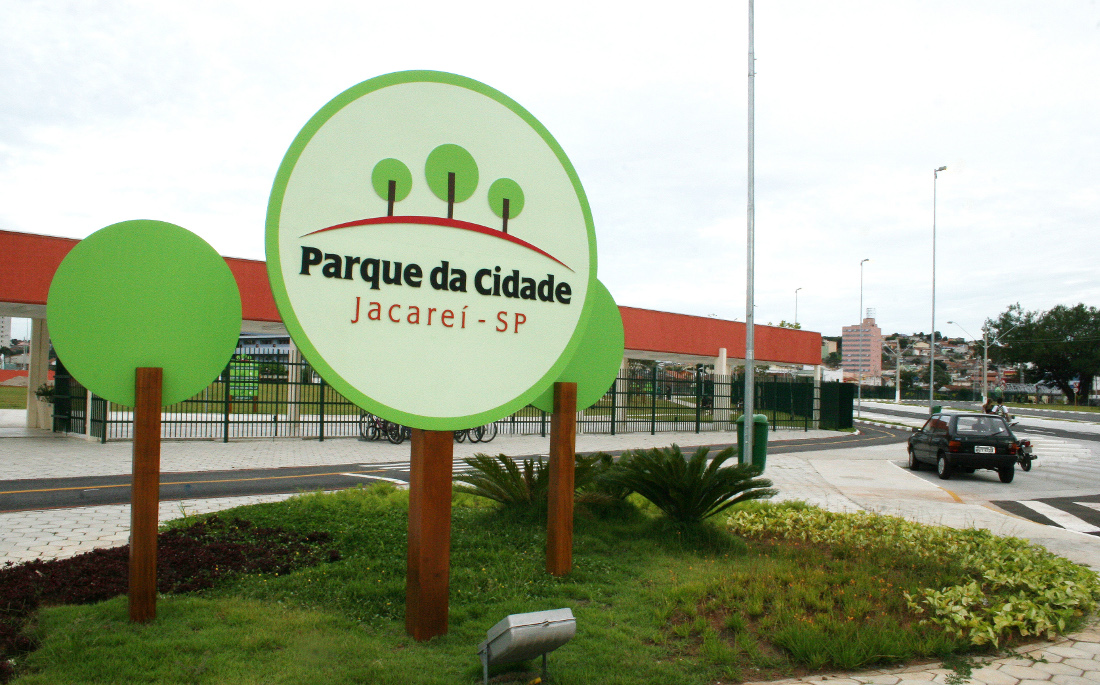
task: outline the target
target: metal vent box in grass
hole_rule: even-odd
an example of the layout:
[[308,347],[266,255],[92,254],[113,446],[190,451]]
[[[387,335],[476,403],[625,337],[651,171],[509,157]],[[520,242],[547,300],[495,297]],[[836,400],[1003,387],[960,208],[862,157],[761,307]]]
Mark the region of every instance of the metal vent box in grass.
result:
[[576,633],[576,622],[570,608],[509,615],[492,627],[487,633],[487,640],[480,645],[479,652],[485,670],[491,665],[523,661],[543,654],[545,671],[545,655],[567,643]]

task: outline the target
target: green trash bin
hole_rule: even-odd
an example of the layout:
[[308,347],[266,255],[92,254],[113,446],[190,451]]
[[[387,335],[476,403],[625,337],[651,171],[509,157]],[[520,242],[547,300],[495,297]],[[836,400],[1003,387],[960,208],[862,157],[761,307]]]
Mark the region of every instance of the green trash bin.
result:
[[[755,414],[753,418],[754,427],[753,434],[753,448],[751,452],[751,463],[760,467],[762,472],[766,465],[768,426],[767,415]],[[744,448],[744,415],[737,419],[738,460],[740,464],[749,463],[745,458],[746,452]]]

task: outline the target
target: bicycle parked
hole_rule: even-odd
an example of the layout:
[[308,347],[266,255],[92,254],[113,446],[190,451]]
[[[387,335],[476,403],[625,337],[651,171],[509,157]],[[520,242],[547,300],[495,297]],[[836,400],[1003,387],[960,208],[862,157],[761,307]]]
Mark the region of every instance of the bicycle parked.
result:
[[[411,428],[383,419],[368,412],[361,412],[359,427],[360,436],[364,439],[374,441],[384,438],[395,444],[400,444],[406,439],[411,438]],[[460,443],[468,440],[473,443],[484,442],[489,442],[496,437],[498,430],[496,424],[493,423],[473,428],[453,431],[454,439]]]
[[364,439],[374,441],[384,438],[395,444],[399,444],[411,435],[411,429],[396,423],[383,419],[368,412],[361,412],[359,427],[360,436]]
[[461,443],[462,439],[458,439],[457,433],[462,432],[465,438],[468,438],[471,443],[477,443],[481,442],[486,443],[492,441],[496,436],[498,431],[496,423],[492,423],[486,425],[480,426],[462,431],[456,431],[456,437]]

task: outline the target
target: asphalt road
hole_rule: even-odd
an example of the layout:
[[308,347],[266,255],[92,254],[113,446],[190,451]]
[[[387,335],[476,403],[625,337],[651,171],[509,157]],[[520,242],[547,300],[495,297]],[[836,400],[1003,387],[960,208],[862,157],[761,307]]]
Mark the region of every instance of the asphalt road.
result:
[[[407,482],[409,478],[408,462],[384,464],[353,464],[249,470],[166,473],[161,475],[160,500],[165,501],[185,499],[302,492],[343,489],[374,481]],[[129,503],[131,477],[126,475],[53,479],[31,479],[0,481],[0,512]],[[769,453],[788,453],[904,442],[909,432],[888,428],[873,428],[861,435],[843,434],[833,437],[786,441],[769,446]],[[460,461],[456,466],[457,472],[466,468]],[[718,449],[726,447],[729,442],[712,446]]]
[[[973,474],[956,473],[948,480],[941,480],[931,467],[914,474],[945,489],[961,501],[997,507],[1009,513],[1045,525],[1056,526],[1100,537],[1100,435],[1095,426],[1100,422],[1095,415],[1082,412],[1069,413],[1057,410],[1010,409],[1021,421],[1012,431],[1031,437],[1039,457],[1030,473],[1017,469],[1013,483],[1001,484],[995,471],[977,471]],[[863,407],[865,414],[922,419],[927,410],[918,406],[884,407],[881,403]],[[975,409],[974,403],[944,403],[945,408]],[[907,463],[905,451],[900,451],[895,463],[904,467]],[[1043,419],[1030,424],[1028,419]]]
[[[1021,423],[1013,428],[1013,432],[1023,434],[1042,435],[1067,439],[1093,441],[1100,442],[1100,434],[1093,429],[1075,427],[1073,423],[1066,422],[1064,426],[1031,426]],[[927,416],[927,410],[923,408],[902,409],[884,408],[880,404],[864,410],[868,413],[909,418],[915,418],[919,416]],[[1063,419],[1068,418],[1064,413],[1056,410],[1042,413],[1026,414],[1016,408],[1010,409],[1016,417],[1047,418]],[[973,403],[957,403],[957,405],[944,404],[944,408],[974,409]],[[1100,421],[1082,421],[1089,425],[1100,424]],[[1074,414],[1073,417],[1076,421],[1079,414]],[[1050,414],[1056,415],[1051,418]]]

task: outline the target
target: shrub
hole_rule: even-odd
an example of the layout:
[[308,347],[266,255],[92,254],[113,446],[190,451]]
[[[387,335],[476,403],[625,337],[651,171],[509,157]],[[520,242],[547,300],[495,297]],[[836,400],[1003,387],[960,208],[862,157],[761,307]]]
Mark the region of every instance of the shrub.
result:
[[910,609],[923,617],[921,622],[939,625],[949,634],[976,645],[1001,644],[1016,634],[1054,637],[1097,608],[1100,597],[1100,580],[1096,573],[1022,539],[996,536],[985,530],[926,526],[895,517],[868,513],[842,514],[804,507],[776,506],[732,513],[728,520],[732,532],[750,538],[776,537],[831,545],[855,555],[873,549],[923,565],[954,565],[964,573],[964,581],[947,587],[927,588],[903,595]]
[[[548,496],[549,478],[549,462],[529,458],[519,462],[503,454],[493,457],[483,454],[478,454],[463,461],[474,470],[456,476],[456,480],[463,484],[456,487],[456,491],[490,499],[507,507],[536,508],[545,505]],[[630,492],[605,491],[601,486],[601,478],[613,465],[610,455],[601,453],[593,456],[576,455],[574,469],[574,489],[584,491],[587,497],[583,496],[577,499],[598,501],[610,498],[624,499]]]
[[697,449],[690,459],[686,459],[677,445],[665,448],[629,452],[605,477],[606,484],[635,492],[651,502],[673,521],[679,524],[695,524],[719,513],[738,503],[773,497],[776,493],[770,480],[760,478],[761,468],[749,465],[722,466],[736,451],[732,446],[720,451],[708,465],[709,448],[703,447]]

